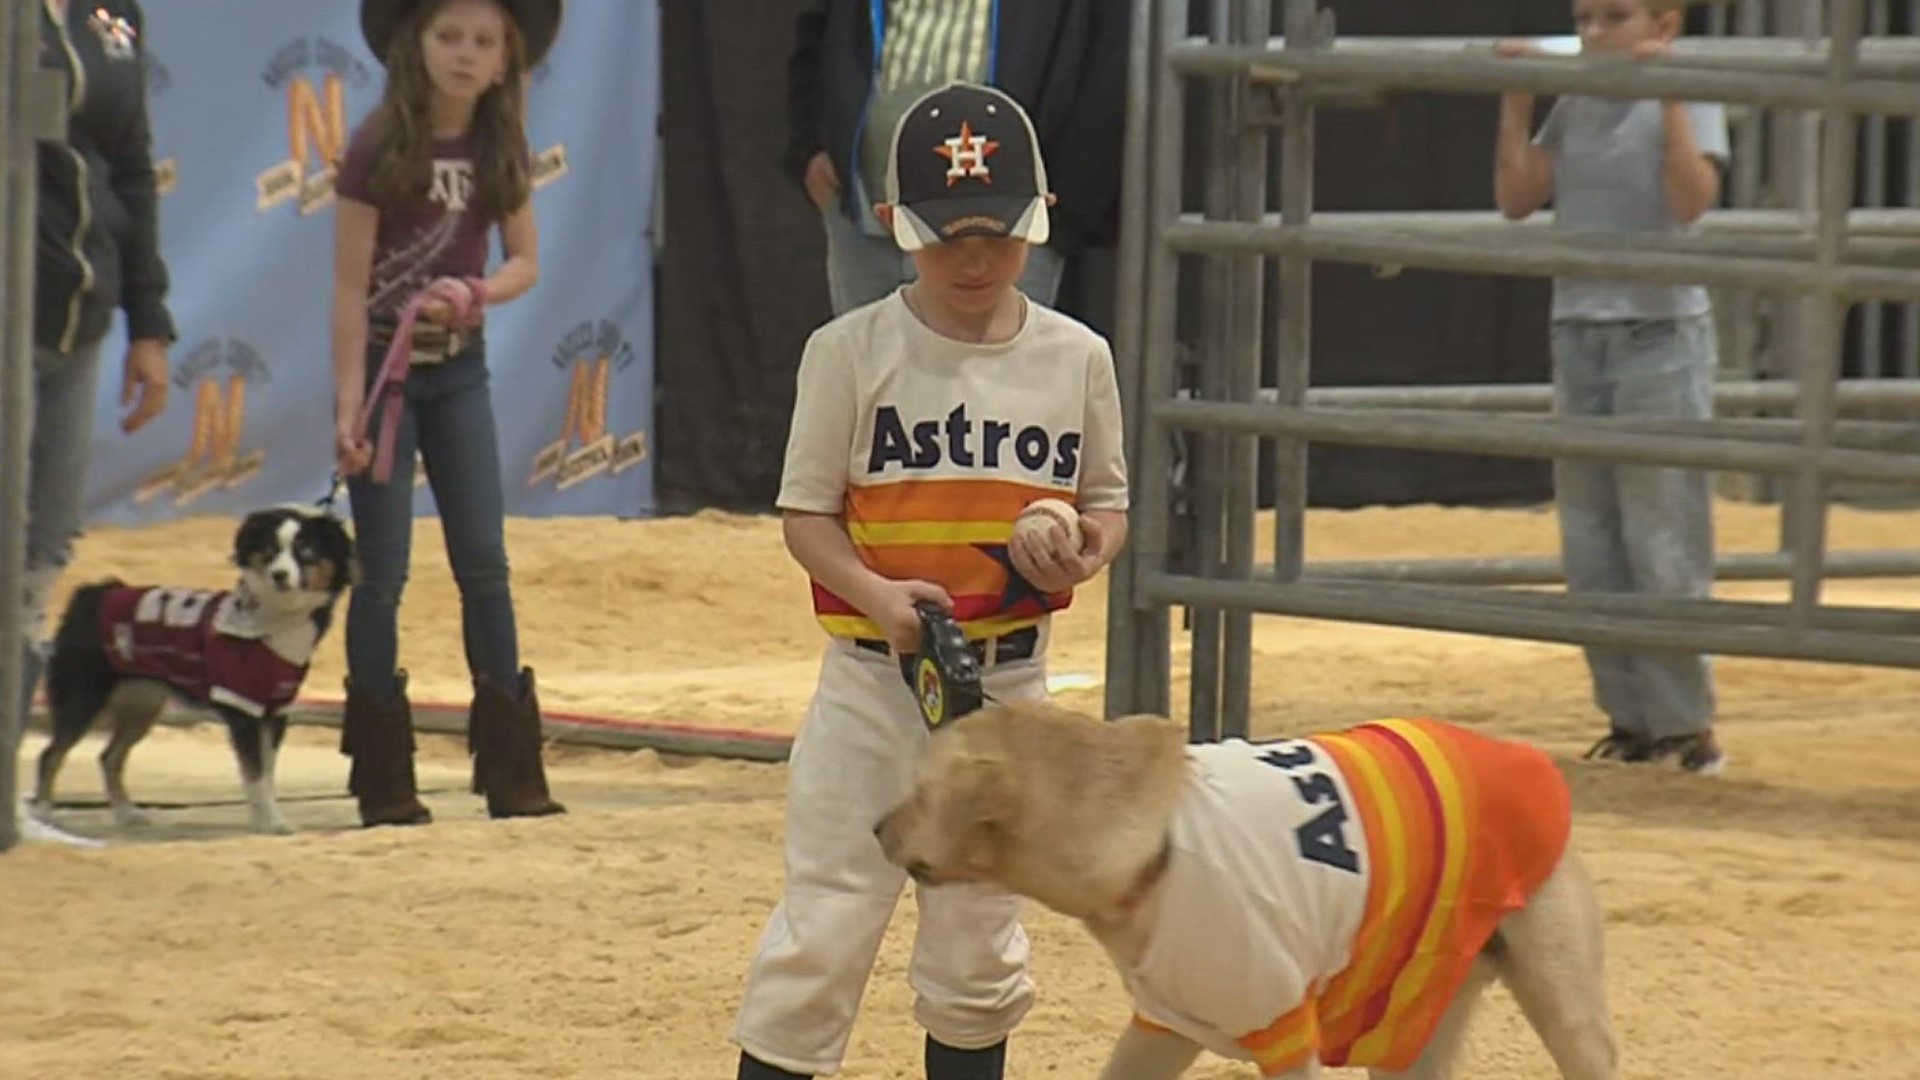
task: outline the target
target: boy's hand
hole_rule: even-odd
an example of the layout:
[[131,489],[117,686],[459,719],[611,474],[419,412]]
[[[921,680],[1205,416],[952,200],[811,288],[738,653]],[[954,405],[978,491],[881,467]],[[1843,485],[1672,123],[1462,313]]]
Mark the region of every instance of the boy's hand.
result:
[[952,600],[943,588],[935,584],[918,580],[889,580],[879,587],[869,616],[882,630],[895,654],[916,652],[920,645],[922,625],[915,603],[924,600],[934,602],[943,610],[952,612]]
[[1097,519],[1083,514],[1079,518],[1082,541],[1079,551],[1073,548],[1065,529],[1056,527],[1039,534],[1031,533],[1014,536],[1009,543],[1009,554],[1015,570],[1038,590],[1050,593],[1065,591],[1093,577],[1102,566],[1101,554],[1104,549],[1103,527]]
[[1632,55],[1636,60],[1644,60],[1665,58],[1671,55],[1671,42],[1663,39],[1651,39],[1636,43],[1633,48]]
[[1546,55],[1541,49],[1526,40],[1520,39],[1504,39],[1495,43],[1494,53],[1501,58],[1538,58]]

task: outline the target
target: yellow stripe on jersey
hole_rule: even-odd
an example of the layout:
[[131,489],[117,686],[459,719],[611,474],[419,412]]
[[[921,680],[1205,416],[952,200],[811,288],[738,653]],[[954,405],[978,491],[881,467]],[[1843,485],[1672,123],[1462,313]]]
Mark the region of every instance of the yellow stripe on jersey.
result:
[[848,521],[848,532],[856,547],[970,544],[1002,544],[1008,541],[1012,532],[1012,520],[1000,521],[924,521],[878,522]]

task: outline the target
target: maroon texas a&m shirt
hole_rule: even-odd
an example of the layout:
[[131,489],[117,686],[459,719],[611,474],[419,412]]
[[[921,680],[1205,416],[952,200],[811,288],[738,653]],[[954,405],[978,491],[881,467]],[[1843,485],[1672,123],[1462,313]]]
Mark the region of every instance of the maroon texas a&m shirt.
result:
[[403,308],[424,287],[438,277],[483,277],[490,250],[489,224],[468,206],[474,178],[469,137],[434,141],[431,183],[423,196],[401,203],[382,202],[369,187],[373,154],[368,123],[355,130],[335,180],[335,195],[375,206],[379,213],[370,285],[368,313],[373,340],[389,340]]

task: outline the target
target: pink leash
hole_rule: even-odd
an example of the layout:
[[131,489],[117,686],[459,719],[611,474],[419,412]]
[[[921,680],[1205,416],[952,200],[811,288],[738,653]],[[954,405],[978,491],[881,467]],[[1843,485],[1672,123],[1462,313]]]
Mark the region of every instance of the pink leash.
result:
[[376,409],[381,412],[370,479],[383,484],[391,479],[394,448],[404,400],[404,385],[410,371],[412,358],[412,330],[421,310],[429,300],[442,300],[451,307],[451,329],[464,329],[477,324],[485,304],[484,282],[477,278],[456,279],[444,278],[435,281],[413,297],[402,311],[383,363],[365,401],[358,423],[359,437],[367,438]]

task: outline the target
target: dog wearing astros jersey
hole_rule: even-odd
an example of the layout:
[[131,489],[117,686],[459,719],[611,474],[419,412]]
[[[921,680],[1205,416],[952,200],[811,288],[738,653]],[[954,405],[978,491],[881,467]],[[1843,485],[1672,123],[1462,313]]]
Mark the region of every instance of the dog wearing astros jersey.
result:
[[1080,920],[1109,953],[1134,999],[1135,1015],[1114,1050],[1102,1080],[1175,1080],[1204,1050],[1256,1064],[1263,1076],[1307,1080],[1325,1067],[1366,1067],[1373,1076],[1436,1080],[1450,1075],[1476,1001],[1494,978],[1506,984],[1567,1080],[1613,1080],[1617,1054],[1603,983],[1603,918],[1590,879],[1569,843],[1572,802],[1562,777],[1546,754],[1429,719],[1389,719],[1312,737],[1190,745],[1183,725],[1143,715],[1104,723],[1041,703],[1004,701],[955,721],[932,736],[910,793],[876,825],[887,859],[924,886],[985,882]]

